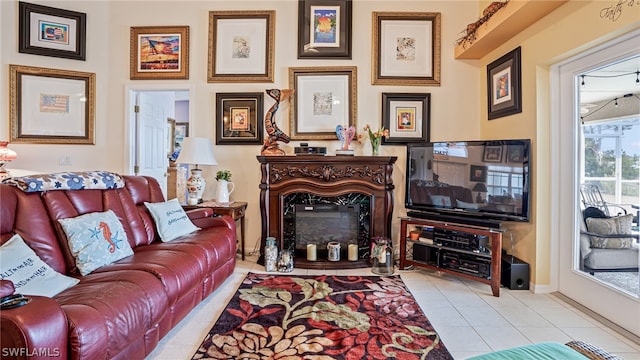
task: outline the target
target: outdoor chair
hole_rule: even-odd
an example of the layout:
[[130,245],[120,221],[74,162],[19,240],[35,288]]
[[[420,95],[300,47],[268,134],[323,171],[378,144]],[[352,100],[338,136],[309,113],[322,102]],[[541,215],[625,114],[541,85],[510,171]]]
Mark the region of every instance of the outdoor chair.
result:
[[[627,210],[624,204],[617,204],[605,201],[600,191],[599,187],[595,184],[585,183],[580,186],[580,191],[584,208],[594,207],[604,212],[606,216],[622,215],[627,214]],[[637,210],[633,218],[633,223],[640,225],[638,222],[640,214],[640,205],[632,204],[626,204],[632,208]],[[610,210],[614,209],[615,213]]]

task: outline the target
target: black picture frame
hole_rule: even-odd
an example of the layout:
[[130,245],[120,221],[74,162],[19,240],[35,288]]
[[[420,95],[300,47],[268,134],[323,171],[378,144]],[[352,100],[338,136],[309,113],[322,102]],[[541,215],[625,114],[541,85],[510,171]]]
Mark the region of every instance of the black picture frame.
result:
[[487,145],[484,147],[483,160],[485,162],[494,162],[498,163],[502,162],[503,152],[503,146],[501,145]]
[[264,111],[263,106],[264,96],[261,92],[254,93],[216,93],[216,145],[235,145],[262,144],[264,127],[263,126]]
[[[46,56],[86,61],[86,13],[79,12],[23,2],[19,2],[19,53],[23,53]],[[32,17],[39,18],[38,21],[32,21]]]
[[470,176],[469,181],[474,182],[481,182],[486,183],[487,179],[487,168],[486,166],[474,165],[470,165]]
[[[298,59],[352,59],[352,0],[298,0]],[[316,16],[322,16],[321,12],[326,12],[331,15],[335,14],[335,19],[330,21],[327,26],[330,30],[326,31],[327,35],[324,41],[315,41],[317,38],[314,33],[316,28],[315,23]]]
[[506,162],[515,163],[522,163],[524,159],[524,146],[520,145],[508,145],[507,147],[506,158]]
[[384,128],[389,130],[389,136],[382,139],[382,144],[394,145],[412,143],[419,143],[429,141],[430,137],[430,93],[382,93],[382,112],[383,116],[382,123]]
[[492,120],[497,118],[522,112],[521,63],[521,48],[518,47],[487,65],[487,90],[488,112],[488,119]]

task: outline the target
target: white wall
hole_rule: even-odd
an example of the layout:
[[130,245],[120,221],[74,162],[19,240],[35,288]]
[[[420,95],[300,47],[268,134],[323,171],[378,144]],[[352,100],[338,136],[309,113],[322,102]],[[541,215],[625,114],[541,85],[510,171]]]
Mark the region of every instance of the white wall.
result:
[[[477,1],[397,1],[353,0],[353,60],[297,60],[297,0],[261,1],[37,1],[30,2],[87,13],[87,61],[61,59],[17,53],[18,9],[17,1],[1,0],[0,5],[2,44],[0,80],[7,84],[8,64],[29,65],[97,73],[96,145],[44,145],[14,144],[9,146],[18,152],[18,159],[9,166],[46,172],[76,170],[102,169],[125,173],[125,150],[129,145],[125,138],[126,117],[125,88],[135,86],[192,88],[190,133],[215,139],[215,93],[220,92],[258,92],[270,88],[288,88],[288,66],[358,66],[357,128],[362,129],[366,123],[376,127],[381,124],[381,92],[431,92],[431,119],[432,140],[478,139],[479,135],[480,74],[475,60],[458,61],[453,59],[453,48],[461,30],[477,18]],[[371,86],[371,67],[372,11],[403,11],[440,12],[442,17],[441,87],[391,86]],[[208,29],[208,13],[212,10],[276,10],[275,53],[274,83],[207,83]],[[129,32],[131,26],[160,26],[165,25],[190,25],[190,80],[154,80],[134,81],[129,79]],[[247,247],[250,251],[260,236],[259,193],[259,166],[254,156],[259,155],[260,145],[242,146],[229,145],[214,147],[219,166],[206,167],[204,175],[210,184],[215,184],[214,176],[217,170],[230,169],[236,188],[231,199],[248,201],[247,222]],[[382,154],[399,156],[394,170],[395,194],[395,215],[404,215],[405,148],[401,146],[382,146]],[[285,131],[289,130],[287,113],[283,106],[277,114],[278,125]],[[8,116],[0,118],[0,139],[9,139]],[[0,107],[8,109],[8,85],[1,88]],[[337,141],[310,142],[318,146],[327,146],[330,152],[339,145]],[[58,166],[58,159],[63,156],[71,156],[72,166]],[[370,154],[370,145],[355,145],[357,154]],[[205,198],[214,197],[215,185],[206,189]],[[265,111],[274,103],[265,95]],[[284,148],[291,153],[298,142],[293,142]],[[399,221],[394,221],[394,237],[398,235]]]

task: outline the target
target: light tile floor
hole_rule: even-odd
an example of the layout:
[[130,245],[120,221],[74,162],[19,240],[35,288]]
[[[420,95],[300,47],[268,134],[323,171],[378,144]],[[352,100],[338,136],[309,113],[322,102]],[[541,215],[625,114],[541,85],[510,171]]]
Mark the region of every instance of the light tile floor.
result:
[[[492,351],[534,343],[549,341],[564,343],[573,340],[582,340],[603,348],[627,360],[640,360],[640,344],[630,340],[558,297],[550,294],[535,294],[529,291],[502,288],[500,298],[493,297],[488,285],[432,271],[422,270],[397,271],[410,290],[455,359],[462,359]],[[147,360],[165,360],[190,359],[248,272],[264,272],[264,267],[257,264],[255,257],[248,257],[246,261],[238,261],[234,274],[219,288],[200,304],[167,335],[147,358]],[[367,269],[321,271],[317,270],[295,269],[293,274],[304,275],[325,274],[329,272],[339,275],[374,275]]]

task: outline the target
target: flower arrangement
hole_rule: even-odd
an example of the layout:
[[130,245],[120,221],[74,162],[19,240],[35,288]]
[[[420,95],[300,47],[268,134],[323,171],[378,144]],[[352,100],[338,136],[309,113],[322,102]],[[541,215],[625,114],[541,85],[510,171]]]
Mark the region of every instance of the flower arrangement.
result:
[[[373,153],[376,156],[379,152],[379,148],[381,141],[382,137],[388,138],[389,134],[389,130],[382,127],[377,131],[373,132],[369,124],[366,124],[363,130],[367,131],[372,147]],[[359,135],[359,139],[362,139],[362,135]]]
[[231,173],[229,170],[220,170],[222,171],[217,171],[216,176],[216,180],[223,180],[230,181],[231,179],[232,174]]

